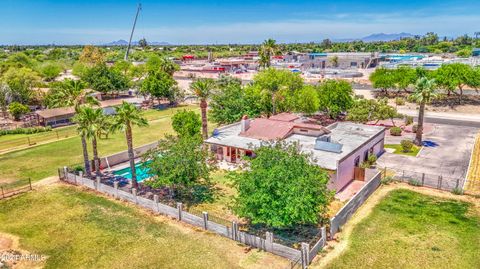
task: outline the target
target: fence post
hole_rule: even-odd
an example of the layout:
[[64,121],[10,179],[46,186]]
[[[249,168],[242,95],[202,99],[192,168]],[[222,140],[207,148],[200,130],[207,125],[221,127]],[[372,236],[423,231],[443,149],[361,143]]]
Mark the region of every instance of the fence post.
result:
[[424,186],[425,174],[426,173],[422,173],[422,186]]
[[181,220],[182,220],[182,216],[183,204],[179,202],[177,202],[178,215],[178,219]]
[[267,251],[271,252],[273,249],[273,233],[271,232],[266,232],[265,249]]
[[461,179],[457,178],[456,183],[456,187],[454,188],[458,189],[459,184],[459,180]]
[[439,190],[440,189],[441,191],[442,188],[443,176],[439,176],[440,182]]
[[237,222],[233,221],[232,222],[232,240],[237,241],[237,236],[238,226]]
[[132,188],[131,190],[134,197],[134,200],[135,204],[138,204],[137,195],[137,189],[136,188]]
[[309,252],[310,248],[308,243],[301,242],[301,247],[302,267],[306,269],[309,264],[310,259],[309,258]]
[[57,169],[59,180],[62,180],[61,173],[61,169],[59,168]]
[[321,238],[324,239],[322,246],[322,249],[326,244],[327,240],[326,227],[324,226],[322,227],[321,228]]
[[[83,171],[79,171],[79,174],[80,180],[83,186]],[[77,180],[75,183],[77,184]]]
[[202,212],[203,218],[203,225],[204,223],[203,228],[206,230],[208,230],[208,212],[204,212],[206,211]]
[[64,166],[63,168],[65,181],[69,182],[68,181],[68,170],[67,166]]
[[95,186],[96,184],[95,189],[98,191],[100,188],[100,180],[101,180],[100,176],[97,176],[96,178],[96,182]]
[[114,181],[115,196],[115,198],[118,198],[119,197],[118,192],[118,181]]
[[34,189],[32,187],[31,178],[27,179],[29,180],[29,184],[30,190]]
[[4,188],[2,187],[1,186],[2,198],[5,198]]
[[156,206],[157,212],[161,213],[160,212],[159,203],[159,197],[156,193],[153,197],[154,202]]

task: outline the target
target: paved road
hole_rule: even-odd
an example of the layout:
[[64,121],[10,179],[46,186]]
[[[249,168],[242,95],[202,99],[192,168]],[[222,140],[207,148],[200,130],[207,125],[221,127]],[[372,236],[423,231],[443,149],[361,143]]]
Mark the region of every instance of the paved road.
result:
[[[439,124],[460,126],[480,128],[480,115],[470,114],[453,113],[441,112],[435,112],[425,111],[425,121],[431,123]],[[399,109],[398,112],[402,114],[408,115],[413,117],[416,119],[418,116],[418,111],[412,110]]]

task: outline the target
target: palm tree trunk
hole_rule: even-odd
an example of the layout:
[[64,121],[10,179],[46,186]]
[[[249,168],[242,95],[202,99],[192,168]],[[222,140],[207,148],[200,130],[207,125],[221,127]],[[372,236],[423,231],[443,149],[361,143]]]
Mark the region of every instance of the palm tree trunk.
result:
[[92,146],[94,158],[94,162],[95,168],[96,176],[100,176],[100,162],[98,157],[98,153],[97,142],[96,136],[93,136],[92,139]]
[[87,142],[85,136],[81,136],[82,148],[83,152],[84,164],[85,170],[85,174],[87,177],[91,177],[91,171],[90,162],[88,154]]
[[202,134],[204,139],[207,139],[208,137],[208,128],[207,109],[207,103],[205,99],[203,98],[202,98],[200,103],[202,122]]
[[133,146],[133,140],[132,131],[130,123],[127,123],[125,134],[126,136],[128,150],[128,154],[131,172],[132,178],[132,187],[134,188],[138,188],[138,184],[137,182],[135,164]]
[[420,104],[418,120],[417,127],[416,135],[414,143],[419,146],[421,146],[422,142],[423,128],[424,118],[425,106],[425,102],[421,102]]

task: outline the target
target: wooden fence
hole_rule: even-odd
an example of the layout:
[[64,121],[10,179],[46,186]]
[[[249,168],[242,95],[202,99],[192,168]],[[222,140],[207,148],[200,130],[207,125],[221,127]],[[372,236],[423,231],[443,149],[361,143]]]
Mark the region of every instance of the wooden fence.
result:
[[32,186],[31,181],[32,180],[28,179],[28,184],[24,186],[15,188],[12,188],[0,187],[0,200],[14,196],[31,190],[33,189]]
[[350,199],[348,203],[344,205],[336,215],[330,219],[330,237],[332,238],[340,229],[350,218],[355,212],[365,201],[380,185],[382,176],[381,172],[379,172],[368,182]]
[[116,181],[113,187],[102,183],[100,179],[93,180],[68,172],[66,167],[58,170],[60,179],[72,184],[84,186],[88,188],[108,195],[118,199],[131,202],[157,213],[166,215],[197,227],[201,227],[205,230],[208,230],[246,245],[260,249],[288,259],[292,261],[291,268],[297,267],[306,268],[317,254],[326,244],[326,230],[322,227],[321,238],[311,247],[306,243],[302,243],[302,248],[299,250],[273,242],[274,233],[266,232],[265,239],[239,230],[237,223],[233,221],[228,225],[219,224],[210,220],[208,212],[202,212],[201,216],[184,211],[182,203],[177,203],[176,208],[159,202],[159,195],[154,195],[152,200],[137,195],[137,190],[133,188],[128,191],[120,189]]

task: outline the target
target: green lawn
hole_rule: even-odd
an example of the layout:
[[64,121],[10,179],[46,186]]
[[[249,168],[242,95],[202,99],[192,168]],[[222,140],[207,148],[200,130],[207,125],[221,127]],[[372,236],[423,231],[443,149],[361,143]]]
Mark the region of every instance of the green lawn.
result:
[[419,152],[421,149],[422,148],[415,145],[414,144],[410,152],[404,152],[401,145],[399,144],[385,144],[384,147],[387,148],[393,149],[396,150],[392,153],[397,154],[411,156],[415,157],[416,156],[417,156]]
[[287,261],[278,257],[255,250],[246,253],[243,247],[232,241],[214,234],[196,231],[192,228],[183,226],[174,221],[156,218],[139,210],[69,186],[54,185],[21,195],[9,200],[0,201],[0,232],[20,237],[20,248],[36,254],[49,256],[44,268],[267,268],[286,268]]
[[[26,179],[30,178],[34,181],[56,174],[57,168],[82,163],[83,159],[80,138],[76,136],[70,138],[9,153],[0,155],[0,185],[8,184],[12,186],[24,184]],[[176,110],[183,109],[192,109],[199,112],[199,109],[195,106],[188,106],[184,107],[159,111],[152,110],[146,112],[145,116],[151,120],[148,127],[139,128],[135,127],[133,133],[134,146],[138,146],[153,142],[163,137],[165,133],[172,133],[171,117]],[[119,132],[112,135],[107,139],[101,139],[99,142],[99,154],[103,156],[126,150],[126,145],[124,133]]]
[[428,196],[407,190],[394,190],[376,206],[370,216],[357,225],[352,232],[347,250],[329,264],[328,268],[419,268],[423,269],[432,268],[480,268],[480,217],[479,206],[464,202],[444,199]]

